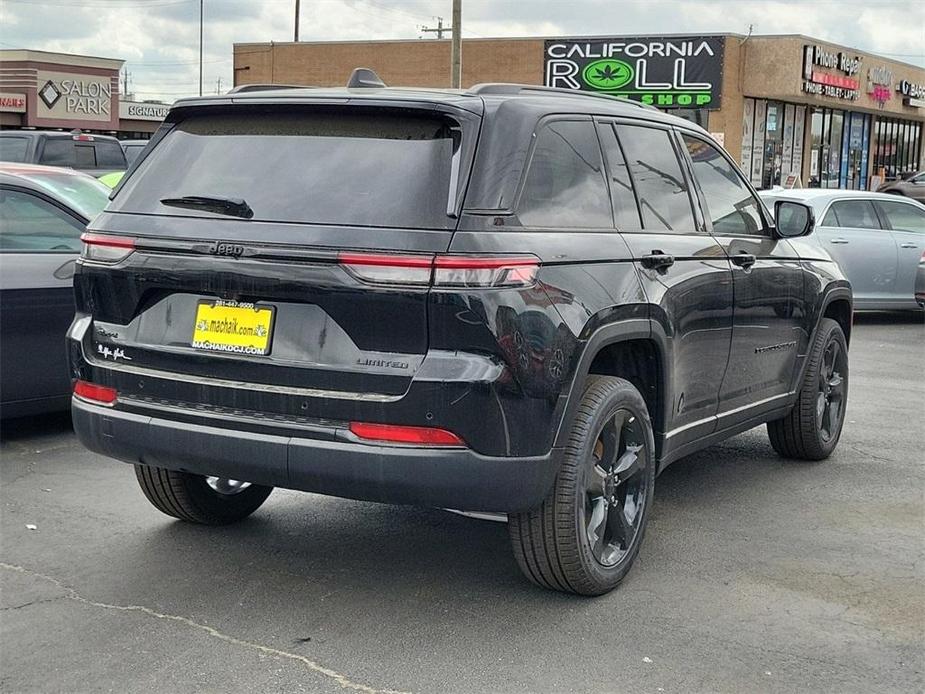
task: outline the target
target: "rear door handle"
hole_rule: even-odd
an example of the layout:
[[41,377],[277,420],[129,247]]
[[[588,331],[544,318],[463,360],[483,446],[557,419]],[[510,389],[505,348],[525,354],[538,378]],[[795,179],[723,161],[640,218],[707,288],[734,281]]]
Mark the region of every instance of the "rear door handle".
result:
[[912,249],[917,248],[917,245],[912,243],[903,243],[899,245],[902,248],[908,248]]
[[736,265],[745,269],[747,269],[754,265],[756,261],[756,256],[752,254],[749,254],[741,250],[740,252],[730,257],[731,262]]
[[842,238],[835,238],[830,240],[830,243],[835,244],[847,244],[850,242],[846,239]]
[[641,257],[641,262],[644,267],[648,269],[660,269],[669,267],[673,265],[675,261],[673,256],[665,254],[660,250],[653,250],[651,254]]

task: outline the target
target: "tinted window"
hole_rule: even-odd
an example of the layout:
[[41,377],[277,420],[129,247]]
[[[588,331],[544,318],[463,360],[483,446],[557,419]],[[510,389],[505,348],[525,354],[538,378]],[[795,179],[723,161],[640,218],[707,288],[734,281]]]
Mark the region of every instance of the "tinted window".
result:
[[925,211],[918,207],[911,204],[883,201],[878,201],[878,205],[885,214],[891,228],[896,230],[916,232],[925,234]]
[[841,201],[833,203],[824,220],[824,226],[833,226],[872,229],[881,229],[880,224],[871,201],[853,200]]
[[605,182],[599,143],[592,121],[561,121],[548,124],[539,131],[518,209],[520,222],[526,226],[612,228],[613,224],[609,195]]
[[454,152],[460,141],[450,122],[434,117],[416,117],[375,112],[365,116],[358,113],[291,111],[253,115],[248,113],[205,115],[185,119],[166,135],[125,184],[111,206],[114,210],[182,216],[213,216],[209,212],[161,205],[160,199],[187,196],[218,196],[244,199],[253,210],[255,220],[421,228],[446,228],[452,223],[446,212]]
[[144,149],[145,144],[138,144],[124,143],[124,154],[126,161],[126,165],[130,166]]
[[59,166],[69,166],[73,167],[75,164],[75,151],[74,141],[70,139],[58,138],[50,138],[45,140],[40,161],[41,164]]
[[631,172],[639,200],[644,228],[652,230],[695,231],[696,227],[685,180],[668,132],[660,129],[618,125],[616,129]]
[[118,142],[110,141],[98,141],[95,144],[97,166],[104,168],[126,168],[126,159],[121,146]]
[[30,251],[37,252],[58,250],[77,252],[82,247],[79,238],[84,227],[76,220],[55,206],[29,193],[4,189],[0,189],[0,251]]
[[78,144],[75,148],[75,164],[77,168],[85,169],[88,168],[97,168],[97,163],[94,145],[88,145]]
[[25,162],[28,145],[28,139],[21,137],[0,137],[0,161],[19,162]]
[[622,150],[611,125],[607,125],[599,129],[602,143],[610,174],[610,185],[614,203],[614,218],[616,228],[620,230],[641,229],[641,222],[629,170]]
[[705,212],[712,221],[714,233],[733,235],[762,233],[764,225],[759,208],[759,202],[750,191],[733,165],[713,146],[702,140],[685,135],[683,139],[692,160],[694,175],[701,189],[703,198],[707,208]]

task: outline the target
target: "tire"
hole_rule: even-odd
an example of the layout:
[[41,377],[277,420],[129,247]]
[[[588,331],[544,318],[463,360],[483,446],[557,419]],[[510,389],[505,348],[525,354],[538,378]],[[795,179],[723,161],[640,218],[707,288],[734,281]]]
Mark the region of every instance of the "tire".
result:
[[[206,525],[226,525],[239,521],[248,516],[261,506],[274,488],[265,486],[236,482],[232,480],[219,480],[189,473],[142,465],[135,465],[136,476],[142,491],[152,505],[165,514],[184,521]],[[226,489],[225,494],[216,489]]]
[[771,444],[777,453],[786,458],[814,461],[822,460],[828,457],[836,447],[843,427],[848,391],[848,372],[847,345],[844,334],[839,324],[831,319],[823,318],[814,341],[808,364],[795,406],[785,417],[767,423],[767,430]]
[[[601,595],[615,588],[628,573],[639,551],[653,497],[655,474],[654,437],[645,402],[636,388],[625,379],[592,375],[588,381],[571,430],[561,466],[552,490],[540,506],[530,511],[509,515],[508,527],[515,557],[521,570],[535,584],[549,589],[591,596]],[[632,521],[627,515],[632,508]]]

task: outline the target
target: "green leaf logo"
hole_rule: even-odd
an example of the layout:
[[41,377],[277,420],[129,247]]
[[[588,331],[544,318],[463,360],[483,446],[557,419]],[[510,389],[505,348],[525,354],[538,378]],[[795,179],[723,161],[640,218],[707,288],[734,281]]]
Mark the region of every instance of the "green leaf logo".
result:
[[589,63],[583,70],[582,77],[586,84],[595,89],[605,91],[618,89],[631,81],[635,75],[633,69],[628,63],[613,59],[602,59]]

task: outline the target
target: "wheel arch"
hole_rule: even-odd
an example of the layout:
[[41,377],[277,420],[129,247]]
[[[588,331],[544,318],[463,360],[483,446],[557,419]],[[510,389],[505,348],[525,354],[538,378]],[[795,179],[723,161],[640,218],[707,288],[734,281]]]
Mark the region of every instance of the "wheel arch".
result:
[[814,331],[814,336],[823,318],[830,318],[839,323],[845,336],[846,342],[850,347],[850,340],[853,322],[853,301],[850,289],[846,287],[838,287],[829,291],[825,296],[819,316]]
[[631,382],[641,393],[649,410],[655,436],[657,458],[661,453],[661,433],[666,429],[669,386],[669,371],[665,368],[667,343],[663,330],[649,319],[632,319],[600,327],[586,341],[567,392],[564,413],[559,423],[554,446],[564,446],[581,400],[587,378],[591,375],[607,375],[621,377]]

